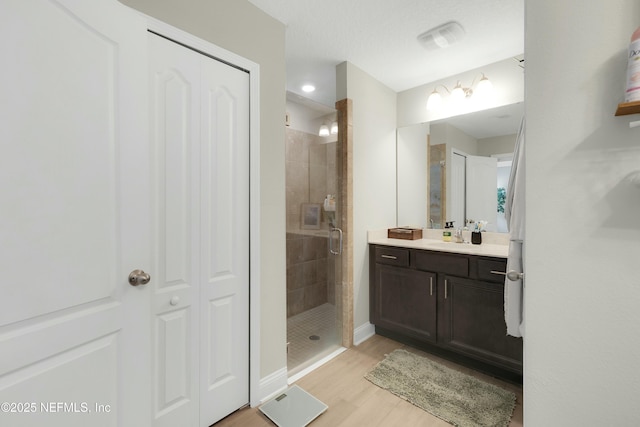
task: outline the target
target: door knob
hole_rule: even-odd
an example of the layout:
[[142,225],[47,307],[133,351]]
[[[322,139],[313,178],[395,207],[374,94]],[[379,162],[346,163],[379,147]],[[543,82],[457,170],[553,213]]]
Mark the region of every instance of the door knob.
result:
[[520,273],[515,271],[516,270],[511,270],[506,274],[508,279],[512,281],[516,281],[524,278],[524,273]]
[[149,283],[150,279],[150,275],[146,273],[142,270],[133,270],[130,274],[128,278],[129,283],[133,286],[145,285],[145,284]]

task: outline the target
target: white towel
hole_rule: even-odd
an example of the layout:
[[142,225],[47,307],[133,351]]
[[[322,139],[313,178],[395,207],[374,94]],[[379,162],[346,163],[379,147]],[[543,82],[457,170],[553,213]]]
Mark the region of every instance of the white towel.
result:
[[[507,271],[524,272],[524,263],[523,258],[525,234],[525,153],[524,143],[525,122],[523,117],[516,142],[513,161],[506,195],[505,214],[510,235],[509,251],[507,261]],[[524,335],[524,316],[523,312],[524,280],[519,279],[514,281],[505,278],[505,290],[504,299],[505,319],[508,335],[519,337]]]

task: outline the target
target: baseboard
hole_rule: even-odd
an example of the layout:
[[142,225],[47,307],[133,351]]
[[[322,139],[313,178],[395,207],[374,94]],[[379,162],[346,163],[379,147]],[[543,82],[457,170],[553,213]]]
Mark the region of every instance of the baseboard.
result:
[[288,379],[287,372],[287,368],[285,366],[260,380],[259,389],[259,403],[251,406],[258,406],[277,394],[287,389],[288,385],[287,380]]
[[[284,367],[276,371],[261,379],[259,383],[259,402],[254,405],[253,402],[251,406],[258,406],[278,394],[287,389],[288,385],[288,379],[287,368]],[[375,326],[368,322],[354,329],[354,345],[358,345],[375,335]]]
[[375,326],[368,322],[358,327],[354,331],[354,345],[358,345],[365,341],[374,335],[375,335]]
[[293,375],[288,378],[288,384],[290,385],[294,383],[309,373],[313,371],[331,360],[336,357],[343,352],[348,349],[341,347],[335,351],[328,355],[306,368],[296,374]]

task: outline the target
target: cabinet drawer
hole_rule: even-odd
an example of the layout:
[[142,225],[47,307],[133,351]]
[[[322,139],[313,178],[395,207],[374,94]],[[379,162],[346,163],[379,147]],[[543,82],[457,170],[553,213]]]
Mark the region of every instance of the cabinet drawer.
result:
[[415,260],[415,264],[416,268],[421,270],[435,272],[450,274],[460,277],[469,277],[469,261],[468,257],[451,255],[434,252],[430,252],[416,251]]
[[409,266],[409,249],[404,249],[388,247],[375,247],[375,259],[376,263],[407,267]]
[[500,274],[492,273],[492,271],[506,273],[506,259],[493,259],[479,258],[477,261],[478,271],[477,276],[479,280],[500,283],[504,283],[505,280],[505,276]]

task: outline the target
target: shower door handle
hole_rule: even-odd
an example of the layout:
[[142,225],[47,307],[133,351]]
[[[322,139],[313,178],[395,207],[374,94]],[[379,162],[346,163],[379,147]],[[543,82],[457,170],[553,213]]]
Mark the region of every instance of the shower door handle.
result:
[[[335,255],[339,255],[342,253],[343,239],[343,233],[341,229],[339,228],[332,228],[329,232],[329,250],[331,254]],[[338,249],[336,250],[333,249],[333,245],[334,237],[333,239],[334,232],[338,232]]]

